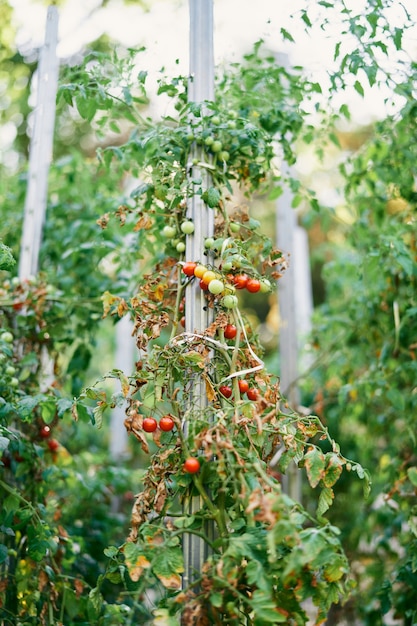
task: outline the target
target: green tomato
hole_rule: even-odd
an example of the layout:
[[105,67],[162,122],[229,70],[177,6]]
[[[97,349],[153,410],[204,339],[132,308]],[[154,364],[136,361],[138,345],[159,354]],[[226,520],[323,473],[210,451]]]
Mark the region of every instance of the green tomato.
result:
[[216,153],[217,153],[221,152],[223,147],[222,143],[218,140],[215,140],[211,145],[211,150]]
[[230,309],[236,308],[237,304],[238,304],[238,300],[237,296],[229,294],[229,295],[224,296],[221,301],[221,303],[225,308]]
[[215,241],[214,238],[208,237],[210,238],[206,238],[204,242],[204,247],[207,249],[212,249],[214,246]]
[[18,379],[14,377],[12,378],[11,378],[8,384],[10,384],[8,385],[15,388],[18,387],[19,383]]
[[214,125],[219,125],[221,122],[220,117],[216,115],[213,115],[211,118],[211,123]]
[[13,376],[16,372],[16,368],[11,365],[10,365],[6,367],[5,371],[6,375]]
[[236,128],[236,124],[235,120],[229,120],[227,123],[228,128],[230,129],[234,129]]
[[260,281],[260,292],[263,293],[268,293],[272,291],[272,285],[270,281],[267,279],[265,278]]
[[243,262],[244,262],[244,258],[240,255],[237,254],[232,256],[233,267],[238,269],[239,268],[241,267]]
[[231,231],[232,232],[236,233],[239,232],[240,228],[240,224],[239,224],[235,222],[230,222],[229,227]]
[[210,281],[208,285],[208,289],[212,294],[216,295],[220,294],[224,291],[225,287],[223,282],[222,281],[217,279],[214,279]]
[[229,152],[225,150],[223,150],[219,152],[219,159],[226,162],[229,160],[230,156]]
[[183,221],[180,227],[182,232],[185,234],[190,235],[194,232],[194,223],[191,221]]
[[209,135],[204,140],[205,145],[208,146],[212,146],[213,142],[214,144],[214,140],[213,136]]
[[186,244],[183,242],[181,241],[177,243],[176,248],[177,252],[182,253],[184,252],[186,248]]
[[233,263],[231,259],[229,258],[222,263],[222,269],[227,272],[233,269]]
[[162,230],[162,234],[165,238],[169,239],[173,239],[175,237],[176,233],[177,232],[175,227],[168,225],[166,225]]
[[7,332],[3,332],[0,336],[0,340],[1,340],[7,343],[12,343],[14,339],[13,335],[11,332],[5,331]]

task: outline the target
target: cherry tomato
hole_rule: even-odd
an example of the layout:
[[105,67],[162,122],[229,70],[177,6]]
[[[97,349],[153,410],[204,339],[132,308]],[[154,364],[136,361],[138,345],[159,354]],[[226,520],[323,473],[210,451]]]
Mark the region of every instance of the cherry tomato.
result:
[[197,473],[200,469],[200,463],[198,459],[193,457],[188,457],[184,463],[183,468],[185,472],[192,474]]
[[207,270],[203,275],[201,278],[202,281],[208,284],[215,279],[216,279],[216,275],[214,271],[210,270]]
[[237,289],[243,289],[247,286],[249,278],[246,274],[238,274],[233,277],[233,283]]
[[260,289],[261,285],[259,280],[257,279],[252,278],[247,280],[246,288],[249,292],[254,293],[258,292]]
[[41,429],[39,434],[41,438],[46,439],[50,437],[51,433],[51,429],[48,425],[44,425]]
[[185,316],[182,316],[180,320],[181,327],[182,325],[185,329],[186,322],[186,320]]
[[255,388],[249,388],[246,393],[249,400],[253,400],[254,401],[258,399],[259,395],[259,393],[257,389]]
[[227,324],[224,330],[224,337],[227,339],[234,339],[236,336],[237,332],[237,328],[235,325],[231,324]]
[[249,385],[248,381],[241,379],[239,379],[238,383],[239,389],[241,394],[247,393],[249,389]]
[[152,417],[148,417],[143,419],[143,428],[145,432],[150,433],[155,431],[158,425],[157,421],[153,418]]
[[167,432],[171,431],[174,428],[175,424],[174,420],[169,416],[164,416],[160,419],[159,423],[159,427],[162,431]]
[[200,287],[203,291],[207,291],[209,286],[208,287],[208,283],[204,282],[202,279],[199,281],[199,285]]
[[185,262],[182,267],[182,270],[184,274],[191,277],[192,276],[194,276],[194,271],[197,266],[197,263],[193,262]]
[[60,445],[58,441],[55,439],[49,439],[47,443],[48,447],[51,452],[53,452],[57,451]]
[[232,388],[226,385],[221,385],[219,388],[220,393],[224,396],[224,397],[229,398],[232,396]]
[[201,279],[206,271],[207,271],[207,268],[205,266],[201,265],[196,265],[196,267],[194,269],[194,275],[197,277]]

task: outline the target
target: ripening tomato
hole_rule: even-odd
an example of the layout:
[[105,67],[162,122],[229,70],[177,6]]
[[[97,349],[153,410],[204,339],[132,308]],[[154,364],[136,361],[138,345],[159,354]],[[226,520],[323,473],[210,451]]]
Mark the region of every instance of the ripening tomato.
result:
[[186,317],[184,316],[182,316],[180,320],[181,327],[182,325],[185,329],[186,321]]
[[208,291],[209,285],[201,279],[199,282],[199,284],[200,288],[204,291]]
[[224,337],[227,339],[234,339],[236,336],[237,332],[237,328],[235,325],[231,324],[227,324],[224,330]]
[[174,428],[175,424],[174,420],[170,416],[166,415],[161,418],[159,422],[159,427],[162,431],[167,432],[171,431]]
[[143,430],[148,433],[154,432],[157,428],[158,424],[156,420],[152,417],[148,417],[143,419]]
[[190,262],[185,262],[182,267],[182,270],[185,275],[190,276],[188,277],[194,276],[194,271],[197,266],[197,264],[196,262],[192,262],[188,261]]
[[221,385],[219,388],[220,393],[226,398],[230,398],[232,395],[232,388],[229,386],[225,385]]
[[246,288],[249,292],[254,293],[258,292],[260,290],[261,284],[259,280],[257,279],[251,278],[247,280]]
[[197,264],[195,268],[194,269],[194,274],[196,277],[201,279],[206,271],[207,271],[207,267],[202,265]]
[[51,429],[48,425],[44,425],[40,430],[40,434],[39,432],[41,438],[46,439],[50,437],[51,433]]
[[244,289],[247,285],[249,279],[247,275],[245,274],[238,274],[233,277],[233,283],[237,289]]
[[214,271],[210,270],[206,270],[202,277],[201,276],[201,280],[207,284],[208,284],[215,279],[216,279],[216,274]]
[[240,393],[242,394],[246,393],[249,389],[249,382],[243,379],[239,379],[238,384]]
[[59,442],[55,439],[49,439],[47,443],[48,447],[51,452],[56,452],[58,449],[60,445]]
[[251,387],[253,388],[249,388],[246,393],[249,400],[255,401],[258,399],[259,395],[258,389]]
[[185,472],[192,474],[197,473],[200,469],[200,463],[198,459],[193,457],[188,457],[184,463],[183,468]]

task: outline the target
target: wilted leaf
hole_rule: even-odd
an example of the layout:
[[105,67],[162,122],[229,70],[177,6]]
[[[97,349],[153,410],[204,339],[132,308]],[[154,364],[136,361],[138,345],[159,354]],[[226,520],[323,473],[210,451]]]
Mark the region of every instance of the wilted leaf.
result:
[[326,463],[324,454],[320,449],[311,447],[305,456],[305,465],[309,482],[313,488],[317,486],[320,481],[324,476]]
[[213,385],[211,381],[208,377],[204,376],[206,392],[207,398],[210,403],[216,399],[216,393]]
[[129,575],[132,581],[137,582],[140,578],[144,569],[148,569],[151,565],[150,561],[141,552],[138,546],[132,543],[127,543],[124,548],[125,560],[128,569]]
[[181,585],[181,579],[180,574],[184,571],[183,562],[183,555],[180,547],[176,547],[172,548],[166,548],[162,550],[159,550],[152,564],[154,573],[165,587],[171,589],[178,589]]
[[326,460],[326,465],[325,472],[323,478],[323,482],[326,487],[332,487],[336,483],[340,476],[342,472],[343,468],[343,463],[336,453],[327,453],[325,458]]

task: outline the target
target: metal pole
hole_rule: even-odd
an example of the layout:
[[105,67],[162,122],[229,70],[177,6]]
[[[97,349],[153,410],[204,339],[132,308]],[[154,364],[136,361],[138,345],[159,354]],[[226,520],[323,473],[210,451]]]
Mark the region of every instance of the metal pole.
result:
[[24,212],[24,218],[20,257],[19,262],[19,278],[22,280],[37,273],[43,225],[45,218],[47,199],[48,175],[52,154],[59,64],[56,51],[58,32],[58,12],[56,6],[50,6],[47,12],[45,42],[41,50],[37,76],[37,103],[33,114],[34,118],[33,132],[30,145],[28,181]]
[[[190,69],[189,102],[202,103],[207,100],[213,100],[214,96],[213,14],[213,0],[190,0]],[[188,217],[193,220],[195,227],[193,237],[187,237],[186,259],[203,261],[204,243],[205,238],[212,236],[214,229],[214,211],[206,206],[199,195],[195,195],[190,200],[188,208]],[[199,333],[205,330],[213,319],[212,310],[205,310],[204,292],[196,284],[192,284],[187,287],[185,308],[186,316],[186,331]],[[185,534],[183,542],[184,567],[183,582],[184,588],[200,576],[201,568],[208,555],[207,544],[200,538],[190,534]],[[196,407],[203,409],[207,402],[205,388],[201,380],[195,379],[192,388],[192,396],[189,401]],[[201,509],[203,504],[200,497],[195,496],[191,498],[184,508],[188,515]],[[191,174],[193,179],[198,177],[202,179],[203,188],[207,188],[209,181],[208,173],[193,166]],[[212,536],[215,525],[211,525],[206,531]],[[194,147],[198,157],[198,147]]]

